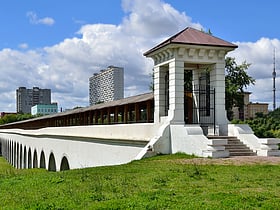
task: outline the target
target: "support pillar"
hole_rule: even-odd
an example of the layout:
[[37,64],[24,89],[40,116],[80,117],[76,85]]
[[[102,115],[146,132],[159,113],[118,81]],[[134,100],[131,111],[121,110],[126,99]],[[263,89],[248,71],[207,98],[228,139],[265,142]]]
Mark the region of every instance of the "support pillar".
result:
[[184,124],[184,62],[176,59],[173,59],[169,64],[169,111],[168,116],[170,120],[171,124]]
[[162,66],[155,66],[154,69],[154,99],[155,103],[154,108],[154,122],[158,123],[159,121],[160,123],[160,117],[165,116],[165,102],[166,98],[165,93],[165,82],[166,68],[165,68]]
[[220,60],[221,61],[215,64],[213,69],[210,73],[210,78],[211,82],[215,88],[215,119],[215,123],[219,128],[219,134],[222,135],[227,135],[228,133],[227,128],[228,120],[226,116],[225,101],[225,73],[224,75],[225,67],[225,62],[224,59]]

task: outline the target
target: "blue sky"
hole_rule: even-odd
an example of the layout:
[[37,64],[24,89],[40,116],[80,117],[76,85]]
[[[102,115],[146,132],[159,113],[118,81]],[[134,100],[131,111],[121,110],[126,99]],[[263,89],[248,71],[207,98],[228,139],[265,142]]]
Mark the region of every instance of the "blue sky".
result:
[[[199,29],[210,30],[216,36],[239,45],[238,49],[228,55],[235,57],[239,63],[245,60],[252,64],[248,72],[257,80],[256,85],[249,88],[252,93],[251,98],[252,102],[266,102],[272,105],[272,83],[271,79],[273,51],[276,47],[276,69],[280,60],[280,31],[278,21],[280,17],[278,10],[280,2],[270,0],[266,1],[240,0],[229,2],[218,0],[209,1],[193,0],[105,0],[99,1],[85,0],[79,1],[51,0],[45,1],[31,0],[25,1],[12,0],[1,2],[0,15],[0,24],[2,28],[0,35],[0,71],[3,75],[0,79],[0,111],[16,111],[15,91],[19,86],[48,88],[52,88],[52,100],[56,102],[64,109],[72,108],[76,106],[88,106],[88,78],[93,74],[110,65],[122,66],[125,70],[125,95],[129,96],[149,91],[150,75],[153,65],[151,60],[143,57],[143,53],[157,44],[164,39],[189,26]],[[277,106],[280,104],[280,100],[277,100]],[[277,90],[277,99],[280,95]],[[277,87],[280,85],[277,79]]]

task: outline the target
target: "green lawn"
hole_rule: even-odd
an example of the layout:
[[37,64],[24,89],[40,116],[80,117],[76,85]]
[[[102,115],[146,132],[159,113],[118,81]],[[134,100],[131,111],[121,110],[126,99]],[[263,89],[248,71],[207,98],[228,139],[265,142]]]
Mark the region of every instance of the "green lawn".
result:
[[50,172],[40,169],[33,169],[19,170],[12,168],[1,156],[0,161],[0,209],[280,209],[280,166],[266,165],[249,165],[245,166],[223,165],[200,165],[192,163],[184,164],[181,158],[192,158],[186,155],[178,154],[176,155],[160,156],[133,162],[129,164],[118,166],[92,168],[59,172]]

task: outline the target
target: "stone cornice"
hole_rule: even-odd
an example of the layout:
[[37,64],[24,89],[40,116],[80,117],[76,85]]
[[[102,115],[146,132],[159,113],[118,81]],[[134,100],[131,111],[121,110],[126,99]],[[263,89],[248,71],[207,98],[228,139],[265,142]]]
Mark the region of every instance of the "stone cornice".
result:
[[168,46],[160,49],[155,52],[152,53],[148,56],[151,57],[154,61],[155,65],[157,65],[161,63],[163,63],[174,58],[183,58],[191,61],[192,60],[219,60],[224,59],[226,53],[234,49],[230,48],[214,47],[209,46],[205,46],[201,45],[202,46],[192,45],[170,45]]

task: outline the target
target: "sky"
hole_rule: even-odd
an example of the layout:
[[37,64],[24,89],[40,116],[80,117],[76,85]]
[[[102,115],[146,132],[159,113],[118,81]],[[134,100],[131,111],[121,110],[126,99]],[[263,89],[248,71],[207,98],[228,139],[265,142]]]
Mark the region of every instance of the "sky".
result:
[[237,49],[227,55],[235,58],[238,64],[245,61],[251,64],[248,70],[248,74],[256,79],[256,84],[246,90],[251,92],[251,102],[269,103],[269,108],[272,109],[272,78],[274,49],[277,78],[276,77],[276,106],[280,107],[280,71],[280,32],[279,23],[280,15],[279,11],[280,2],[272,0],[261,1],[245,0],[238,0],[226,2],[222,0],[106,0],[99,1],[85,0],[62,0],[56,1],[30,0],[26,1],[14,0],[2,0],[0,10],[0,23],[1,27],[0,38],[0,112],[16,112],[16,88],[23,86],[29,88],[35,87],[48,88],[52,90],[52,101],[57,103],[63,110],[78,107],[84,107],[89,105],[89,77],[111,65],[124,67],[125,97],[149,92],[153,62],[150,58],[143,57],[143,53],[155,46],[165,39],[188,27],[206,30],[210,29],[213,35],[220,38],[238,45]]

